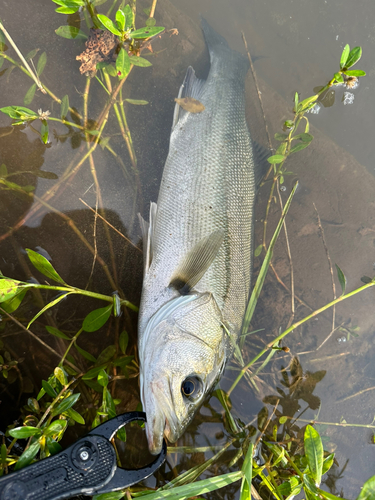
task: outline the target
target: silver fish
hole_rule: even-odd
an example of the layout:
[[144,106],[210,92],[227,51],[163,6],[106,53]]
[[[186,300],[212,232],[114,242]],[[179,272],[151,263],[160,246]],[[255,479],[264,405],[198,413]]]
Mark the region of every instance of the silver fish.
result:
[[255,153],[245,119],[244,82],[249,65],[246,57],[230,49],[225,39],[213,30],[206,21],[202,19],[202,27],[210,55],[210,71],[206,82],[197,78],[193,69],[189,67],[177,98],[192,97],[205,106],[201,113],[191,113],[176,105],[170,141],[169,153],[165,165],[157,203],[151,203],[149,224],[140,217],[144,241],[144,275],[139,324],[140,389],[143,408],[147,415],[146,433],[151,453],[156,454],[161,450],[163,436],[174,443],[181,435],[197,410],[222,373],[226,361],[233,352],[233,343],[238,337],[249,296],[253,253],[252,242],[254,205],[258,173],[255,164]]

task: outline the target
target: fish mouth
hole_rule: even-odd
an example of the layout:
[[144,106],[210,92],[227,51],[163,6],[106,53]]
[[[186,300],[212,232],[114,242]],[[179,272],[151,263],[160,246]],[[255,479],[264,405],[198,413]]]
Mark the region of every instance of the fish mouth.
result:
[[151,392],[150,397],[145,400],[145,410],[147,417],[146,432],[150,454],[156,455],[160,453],[162,449],[164,435],[172,443],[176,441],[180,436],[183,430],[178,420],[173,407],[172,396],[168,381],[159,380],[151,384]]

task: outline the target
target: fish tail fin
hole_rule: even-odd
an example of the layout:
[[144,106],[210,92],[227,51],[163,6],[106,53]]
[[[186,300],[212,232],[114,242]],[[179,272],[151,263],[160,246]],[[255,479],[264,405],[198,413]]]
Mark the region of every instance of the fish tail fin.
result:
[[231,73],[238,79],[239,74],[245,76],[250,66],[247,57],[230,48],[225,38],[215,31],[203,17],[201,19],[201,24],[204,36],[210,55],[211,67],[216,65],[218,70],[227,76]]

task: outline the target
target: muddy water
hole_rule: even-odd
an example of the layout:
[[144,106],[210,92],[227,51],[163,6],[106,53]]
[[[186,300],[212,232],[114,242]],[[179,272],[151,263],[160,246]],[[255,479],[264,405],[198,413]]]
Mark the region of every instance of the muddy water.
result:
[[[124,88],[124,98],[149,100],[149,106],[125,106],[137,160],[137,174],[132,164],[112,110],[104,134],[115,154],[98,146],[91,164],[88,160],[60,185],[65,169],[74,169],[87,150],[83,135],[57,122],[50,122],[50,143],[44,146],[32,127],[12,128],[10,118],[0,115],[0,164],[5,164],[15,184],[35,186],[35,198],[0,188],[0,268],[4,275],[20,279],[42,278],[25,258],[24,249],[41,247],[49,253],[56,268],[68,283],[109,295],[116,288],[130,301],[139,304],[142,275],[142,260],[137,212],[147,215],[149,200],[155,201],[166,155],[175,97],[188,65],[193,65],[200,77],[207,73],[208,59],[199,27],[199,13],[205,16],[227,39],[233,48],[244,52],[240,31],[244,32],[255,63],[267,123],[272,138],[283,120],[291,116],[292,96],[298,90],[303,98],[313,94],[313,88],[324,84],[335,72],[344,43],[363,46],[364,56],[358,66],[369,74],[355,91],[353,104],[343,104],[343,90],[336,93],[334,104],[309,117],[315,139],[310,147],[291,158],[289,169],[292,173],[280,194],[285,202],[295,178],[300,182],[287,222],[294,274],[296,320],[333,299],[332,266],[336,296],[341,293],[334,266],[338,264],[348,276],[348,291],[360,286],[361,275],[373,276],[375,237],[375,186],[372,135],[375,100],[371,99],[375,72],[375,32],[371,2],[362,2],[360,13],[352,2],[237,1],[205,0],[185,2],[159,0],[156,13],[157,24],[178,29],[179,36],[169,33],[153,44],[152,68],[135,68]],[[231,395],[234,416],[247,424],[266,406],[270,410],[279,397],[278,412],[298,419],[292,431],[296,434],[310,419],[332,423],[371,424],[374,417],[374,318],[374,293],[370,290],[336,307],[334,322],[331,309],[294,331],[284,342],[291,352],[278,355],[255,380],[256,387],[243,380]],[[37,47],[48,56],[41,80],[59,98],[69,94],[70,105],[83,115],[83,96],[86,80],[79,74],[76,57],[84,48],[82,41],[58,38],[53,31],[63,24],[79,25],[79,16],[67,16],[55,13],[53,3],[45,0],[19,1],[13,2],[1,0],[1,18],[24,54]],[[324,486],[333,493],[355,499],[363,482],[373,474],[374,449],[371,429],[318,424],[326,449],[336,451],[337,462]],[[0,422],[4,428],[18,416],[20,401],[37,390],[59,361],[57,357],[39,344],[27,333],[4,316],[1,336],[14,359],[19,359],[24,384],[1,382]],[[243,354],[248,361],[269,341],[287,326],[291,318],[292,296],[271,272],[267,278],[251,329],[264,329],[248,338]],[[44,325],[56,326],[73,335],[79,328],[84,315],[99,304],[86,300],[65,301],[33,325],[32,331],[58,353],[64,353],[64,342],[48,335]],[[228,433],[217,398],[211,397],[177,445],[220,446],[228,440]],[[129,311],[101,332],[80,337],[80,346],[96,356],[107,346],[115,343],[124,328],[131,336],[130,354],[135,354],[137,316]],[[21,105],[32,82],[6,60],[0,70],[0,106]],[[263,119],[250,74],[247,83],[249,129],[261,144],[267,145]],[[134,410],[139,400],[137,378],[116,381],[115,396],[122,399],[122,410]],[[173,478],[173,464],[180,471],[210,457],[210,453],[172,454],[160,480]],[[291,275],[284,234],[275,251],[274,266],[280,280],[290,289]],[[96,80],[91,81],[88,103],[88,119],[96,120],[106,102],[106,94]],[[24,325],[54,294],[30,297],[16,315]],[[267,183],[260,192],[257,210],[256,245],[261,242],[264,214],[269,192]],[[60,107],[52,98],[37,92],[29,108],[51,110],[51,116],[59,117]],[[229,389],[239,367],[232,361],[221,382],[222,389]],[[83,202],[93,208],[98,206],[101,215],[125,236],[127,240],[96,218]],[[279,217],[278,204],[272,204],[268,235],[272,234]],[[215,495],[220,498],[236,498],[236,486]],[[58,179],[36,177],[38,170],[55,173]],[[99,258],[92,272],[95,241]],[[229,469],[221,462],[213,472],[220,473]],[[85,368],[85,361],[73,352],[78,365]],[[254,259],[256,276],[262,258]],[[139,4],[140,21],[146,19]],[[11,47],[6,53],[17,59]],[[80,28],[88,32],[84,20]],[[105,3],[99,11],[107,12]]]

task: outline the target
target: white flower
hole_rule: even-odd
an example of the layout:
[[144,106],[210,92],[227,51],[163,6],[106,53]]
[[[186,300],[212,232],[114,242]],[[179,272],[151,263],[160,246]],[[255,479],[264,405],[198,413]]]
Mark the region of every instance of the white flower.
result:
[[39,118],[40,120],[44,120],[48,119],[48,116],[52,113],[48,110],[47,110],[43,112],[41,108],[39,109],[38,110]]

